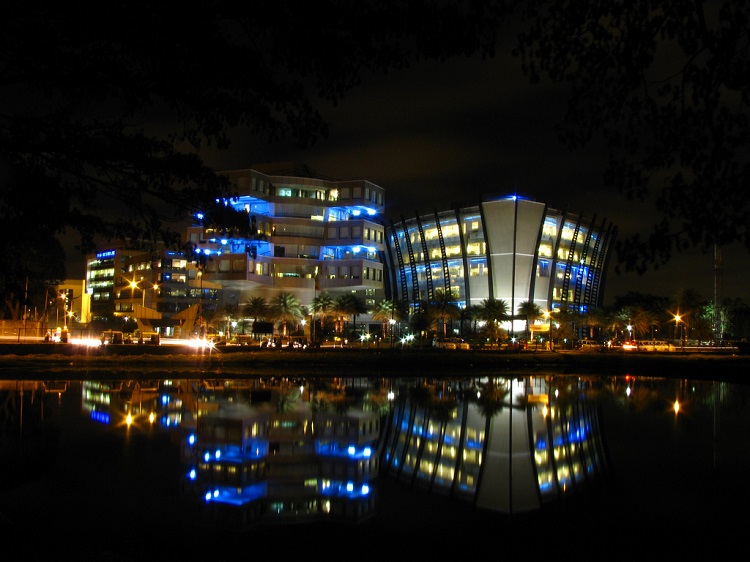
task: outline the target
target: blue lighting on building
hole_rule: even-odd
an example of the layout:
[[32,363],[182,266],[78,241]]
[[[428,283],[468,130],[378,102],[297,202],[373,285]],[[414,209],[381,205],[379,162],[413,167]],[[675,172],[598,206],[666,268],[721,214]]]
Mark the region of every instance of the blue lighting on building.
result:
[[91,420],[100,423],[107,425],[111,422],[109,413],[100,411],[92,411],[90,416]]

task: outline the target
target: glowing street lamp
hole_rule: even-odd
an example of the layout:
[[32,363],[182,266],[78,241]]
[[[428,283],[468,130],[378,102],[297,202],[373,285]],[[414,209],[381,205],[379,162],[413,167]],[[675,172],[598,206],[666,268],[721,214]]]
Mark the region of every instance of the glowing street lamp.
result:
[[679,326],[679,330],[681,347],[681,351],[685,352],[684,351],[684,322],[683,318],[680,314],[676,314],[674,317],[677,326]]
[[152,295],[152,299],[150,302],[152,309],[154,306],[154,300],[156,293],[158,293],[160,285],[156,283],[153,283],[152,286],[153,291],[154,291]]
[[544,315],[548,324],[548,337],[549,349],[554,352],[554,347],[552,335],[552,316],[550,311],[544,310]]
[[[144,280],[140,279],[142,280],[137,282],[135,280],[131,280],[129,284],[129,285],[131,289],[131,299],[134,295],[134,292],[137,287],[138,289],[138,284]],[[145,307],[145,290],[142,290],[142,307]]]
[[[62,301],[63,309],[64,314],[63,315],[65,321],[66,321],[67,307],[67,296],[65,292],[61,292],[58,296]],[[59,327],[59,306],[56,306],[56,328]]]

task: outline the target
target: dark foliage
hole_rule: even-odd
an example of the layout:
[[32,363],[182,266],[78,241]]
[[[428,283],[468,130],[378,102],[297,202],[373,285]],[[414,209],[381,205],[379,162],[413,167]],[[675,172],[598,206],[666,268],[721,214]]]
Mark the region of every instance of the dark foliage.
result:
[[361,73],[404,67],[417,58],[443,59],[455,55],[492,55],[502,11],[497,3],[477,1],[453,3],[414,2],[382,3],[378,1],[293,3],[260,1],[242,4],[217,1],[182,7],[150,2],[78,2],[75,6],[16,2],[4,8],[0,60],[0,216],[6,232],[0,247],[0,292],[12,300],[22,298],[25,280],[65,278],[65,256],[60,236],[73,236],[81,253],[90,252],[99,242],[126,240],[143,245],[178,245],[177,225],[196,209],[206,210],[218,199],[233,196],[227,181],[205,165],[200,152],[205,148],[229,149],[231,132],[237,128],[270,139],[291,138],[302,148],[327,135],[327,125],[314,105],[319,98],[335,103],[360,80]]
[[603,140],[611,158],[604,180],[631,198],[654,204],[658,213],[655,224],[644,226],[645,237],[638,234],[618,242],[619,266],[642,272],[667,262],[673,254],[692,246],[706,250],[737,242],[750,248],[749,201],[744,192],[750,178],[750,71],[750,3],[732,0],[708,0],[692,2],[663,2],[655,0],[605,0],[589,2],[540,0],[522,3],[531,24],[520,36],[520,51],[526,72],[534,81],[546,76],[571,86],[565,127],[560,130],[562,139],[572,148],[596,140]]

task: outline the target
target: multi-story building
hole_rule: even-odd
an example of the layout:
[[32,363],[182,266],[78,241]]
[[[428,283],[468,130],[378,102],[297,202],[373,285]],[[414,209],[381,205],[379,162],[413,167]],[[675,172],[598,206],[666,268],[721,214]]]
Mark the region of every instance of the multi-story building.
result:
[[252,297],[261,297],[270,303],[279,293],[291,293],[307,308],[317,295],[356,294],[369,307],[386,298],[406,302],[412,309],[433,299],[439,289],[461,308],[480,304],[486,299],[504,300],[516,320],[511,328],[514,332],[525,329],[518,307],[528,301],[549,312],[563,305],[582,312],[602,304],[605,273],[617,231],[613,224],[549,208],[546,204],[514,196],[488,199],[479,204],[417,216],[385,226],[382,214],[385,208],[384,189],[365,180],[338,181],[317,177],[297,164],[283,163],[225,172],[236,195],[222,203],[246,216],[241,225],[224,225],[215,216],[207,220],[199,214],[185,234],[192,251],[187,253],[161,251],[156,255],[136,251],[108,250],[91,257],[87,274],[94,318],[108,314],[152,320],[150,325],[186,337],[194,332],[193,324],[208,309],[238,309]]
[[131,318],[142,332],[157,329],[165,336],[190,334],[197,304],[202,302],[214,307],[218,297],[218,286],[210,283],[188,283],[188,260],[184,252],[161,249],[152,252],[124,247],[114,247],[97,253],[87,258],[87,290],[91,297],[92,307],[91,321],[101,327],[110,327]]
[[48,303],[47,310],[47,329],[54,334],[56,339],[60,338],[63,331],[71,331],[75,333],[80,330],[80,326],[89,323],[92,313],[91,297],[86,291],[86,283],[79,279],[69,279],[58,285],[54,296]]
[[369,306],[384,298],[384,223],[381,215],[384,208],[384,189],[365,180],[337,181],[304,176],[305,170],[288,165],[258,166],[252,169],[223,172],[234,186],[236,197],[225,201],[226,205],[247,214],[247,228],[233,229],[199,222],[187,229],[187,239],[202,260],[189,269],[190,281],[202,278],[222,286],[222,303],[243,305],[250,297],[261,296],[269,302],[279,293],[292,293],[307,308],[316,295],[326,292],[333,297],[345,293],[354,293]]
[[[479,205],[436,212],[391,223],[387,237],[387,259],[392,298],[408,302],[412,309],[435,298],[436,291],[440,290],[461,308],[479,304],[486,299],[504,300],[508,305],[508,312],[518,316],[519,304],[526,302],[535,303],[545,312],[565,304],[579,311],[602,305],[605,272],[616,233],[613,225],[549,208],[546,204],[514,196],[484,200]],[[523,320],[518,319],[513,331],[523,330]]]

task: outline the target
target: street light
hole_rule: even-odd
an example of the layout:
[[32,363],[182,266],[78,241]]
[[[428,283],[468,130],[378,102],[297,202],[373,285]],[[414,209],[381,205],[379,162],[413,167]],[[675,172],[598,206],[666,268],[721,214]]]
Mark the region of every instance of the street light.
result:
[[154,305],[154,296],[159,290],[159,284],[155,283],[152,283],[152,287],[153,291],[152,296],[152,300],[150,301],[150,305],[153,309]]
[[[135,280],[131,280],[129,284],[131,289],[131,300],[134,296],[134,292],[137,287],[138,289],[138,284],[144,280],[142,278],[140,281],[136,282]],[[142,307],[145,307],[145,290],[142,290]]]
[[393,335],[394,327],[396,323],[396,319],[391,318],[389,321],[390,329],[390,346],[392,349],[393,345]]
[[318,280],[318,274],[319,268],[317,265],[314,269],[314,295],[312,303],[313,303],[311,319],[312,324],[311,327],[311,338],[312,342],[316,342],[315,333],[316,314],[318,306],[317,298]]
[[544,314],[548,324],[548,343],[550,351],[554,351],[553,341],[551,328],[552,326],[552,316],[550,311],[546,310],[545,309]]
[[[58,294],[58,298],[62,300],[64,311],[64,318],[67,311],[66,300],[66,296],[65,292],[63,292]],[[56,304],[56,329],[59,328],[59,305]]]
[[684,320],[680,314],[676,314],[674,317],[677,326],[679,326],[679,330],[681,347],[681,351],[684,352]]

